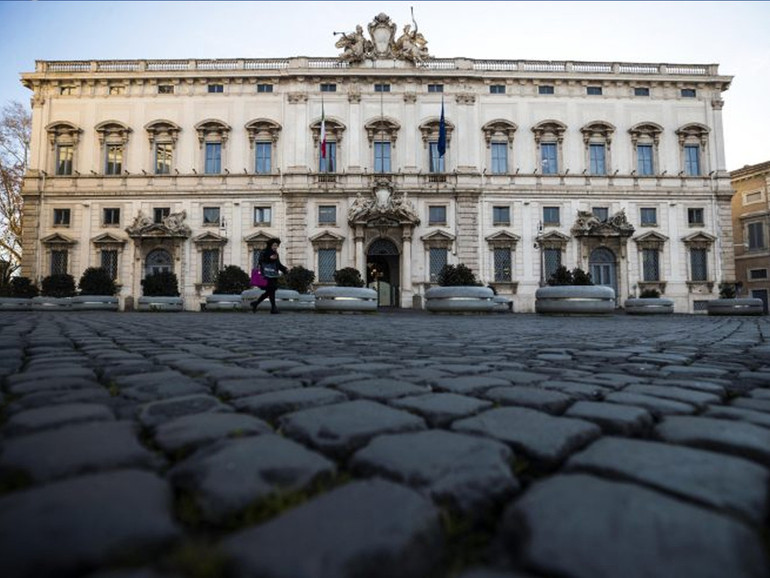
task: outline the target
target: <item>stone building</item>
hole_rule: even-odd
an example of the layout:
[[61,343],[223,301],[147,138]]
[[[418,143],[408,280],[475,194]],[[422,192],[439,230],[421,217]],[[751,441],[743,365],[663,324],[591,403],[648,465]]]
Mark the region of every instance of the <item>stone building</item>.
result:
[[730,172],[734,194],[732,200],[732,209],[735,255],[736,278],[740,285],[740,295],[763,299],[765,312],[767,313],[770,291],[770,201],[767,196],[770,191],[770,162],[759,163]]
[[[424,34],[406,25],[402,31],[383,13],[371,22],[338,39],[339,56],[214,60],[40,61],[21,80],[34,93],[31,167],[25,181],[23,274],[38,279],[57,271],[79,276],[87,266],[105,266],[121,285],[121,301],[141,295],[140,279],[150,272],[167,269],[177,273],[187,309],[199,309],[222,266],[232,264],[249,271],[267,237],[281,236],[285,263],[315,270],[319,284],[331,283],[334,270],[352,265],[379,287],[381,305],[415,307],[444,264],[465,264],[501,294],[511,296],[517,311],[533,311],[535,291],[559,264],[590,270],[596,282],[614,286],[619,302],[648,288],[675,300],[677,312],[694,312],[715,296],[719,281],[735,279],[730,210],[730,177],[725,168],[721,97],[732,81],[714,65],[600,62],[446,59],[429,55]],[[447,152],[438,153],[442,126]]]

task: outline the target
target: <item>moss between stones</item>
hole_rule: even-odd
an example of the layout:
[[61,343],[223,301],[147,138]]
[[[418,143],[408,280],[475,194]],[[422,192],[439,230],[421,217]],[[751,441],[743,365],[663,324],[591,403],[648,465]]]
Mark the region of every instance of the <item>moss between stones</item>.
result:
[[458,576],[462,570],[485,562],[494,533],[494,528],[501,513],[501,508],[495,508],[480,519],[467,517],[444,509],[441,510],[441,522],[446,540],[445,551],[449,553],[445,565],[446,572],[440,575],[445,576]]

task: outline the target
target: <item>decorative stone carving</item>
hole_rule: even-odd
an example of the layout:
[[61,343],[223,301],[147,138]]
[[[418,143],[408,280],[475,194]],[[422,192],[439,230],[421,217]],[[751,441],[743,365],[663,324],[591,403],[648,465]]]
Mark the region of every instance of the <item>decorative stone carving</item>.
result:
[[456,100],[457,104],[464,105],[471,105],[475,103],[476,99],[476,95],[472,93],[461,93],[456,95]]
[[592,213],[588,211],[579,211],[576,221],[571,230],[572,234],[577,237],[584,236],[613,237],[629,237],[634,233],[635,229],[628,221],[624,209],[613,215],[605,221],[601,221]]
[[179,237],[188,238],[191,233],[190,227],[184,223],[186,216],[186,212],[182,211],[177,213],[172,213],[163,219],[161,223],[155,223],[150,217],[139,211],[132,224],[126,228],[126,232],[132,237]]
[[417,23],[413,19],[414,31],[411,25],[405,25],[402,33],[396,41],[395,36],[397,27],[385,13],[379,13],[367,27],[370,39],[365,38],[362,25],[357,25],[354,33],[334,32],[341,37],[336,42],[334,46],[343,50],[339,57],[341,61],[353,64],[361,63],[365,60],[371,60],[389,58],[408,61],[417,64],[430,58],[427,48],[427,40],[418,30]]
[[385,180],[376,182],[371,197],[365,198],[360,192],[348,210],[348,220],[351,224],[360,223],[373,223],[387,220],[394,225],[405,224],[418,225],[420,221],[413,205],[407,198],[406,193],[398,194],[394,192],[391,184]]
[[407,24],[403,29],[403,33],[396,42],[395,51],[396,57],[402,59],[410,61],[416,64],[424,61],[429,58],[427,47],[427,42],[423,35],[419,33],[415,23],[415,30],[411,32],[411,26]]
[[287,97],[289,104],[302,104],[308,101],[308,97],[307,93],[301,92],[290,92]]

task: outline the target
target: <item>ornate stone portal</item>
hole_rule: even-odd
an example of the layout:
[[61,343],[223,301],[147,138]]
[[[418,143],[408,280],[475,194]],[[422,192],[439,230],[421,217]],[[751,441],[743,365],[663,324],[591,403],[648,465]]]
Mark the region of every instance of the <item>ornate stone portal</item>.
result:
[[384,59],[388,58],[407,61],[417,64],[430,58],[427,48],[427,39],[418,31],[417,23],[413,19],[414,29],[408,24],[404,26],[402,34],[396,40],[396,33],[397,27],[385,13],[379,13],[367,27],[370,39],[365,38],[362,25],[357,25],[355,31],[350,33],[336,32],[340,37],[335,46],[344,50],[339,57],[342,61],[355,64],[368,60]]

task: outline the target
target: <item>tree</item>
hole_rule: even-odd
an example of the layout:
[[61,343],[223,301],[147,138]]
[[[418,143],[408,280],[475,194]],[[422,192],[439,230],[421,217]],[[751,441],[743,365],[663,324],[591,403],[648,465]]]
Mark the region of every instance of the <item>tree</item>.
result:
[[31,132],[31,114],[21,103],[14,101],[4,107],[0,116],[0,260],[8,264],[4,267],[0,267],[0,285],[6,285],[14,272],[20,267],[21,259],[22,208],[23,204],[21,193],[23,178],[27,168],[29,147]]
[[437,283],[441,286],[480,286],[470,268],[463,264],[453,265],[447,264],[442,267],[437,276]]

